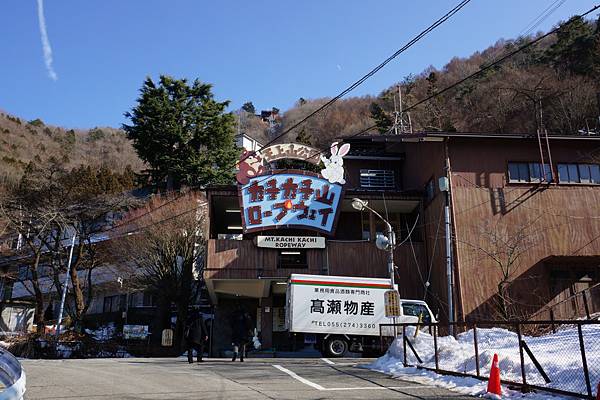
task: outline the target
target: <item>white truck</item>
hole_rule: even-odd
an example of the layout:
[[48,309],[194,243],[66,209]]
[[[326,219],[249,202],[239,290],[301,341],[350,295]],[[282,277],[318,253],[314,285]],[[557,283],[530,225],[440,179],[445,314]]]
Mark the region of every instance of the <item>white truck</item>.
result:
[[[392,318],[385,317],[384,293],[391,288],[390,279],[384,279],[317,275],[292,274],[289,279],[287,288],[286,327],[290,333],[301,333],[313,338],[319,350],[327,357],[341,357],[346,351],[359,352],[370,355],[378,353],[380,346],[380,324],[393,323]],[[430,309],[424,301],[402,299],[400,308],[402,316],[396,318],[396,322],[409,323],[421,321],[427,323],[436,321]],[[387,330],[388,335],[393,331]]]

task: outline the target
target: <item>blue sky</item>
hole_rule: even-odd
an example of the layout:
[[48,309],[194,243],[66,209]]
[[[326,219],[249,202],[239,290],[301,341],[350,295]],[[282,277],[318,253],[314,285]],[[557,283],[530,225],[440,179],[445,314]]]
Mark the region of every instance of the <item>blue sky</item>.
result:
[[[85,128],[97,126],[118,126],[125,121],[122,114],[133,106],[145,76],[157,77],[161,73],[213,83],[216,98],[232,100],[231,108],[237,108],[247,101],[253,101],[258,110],[276,107],[284,110],[292,106],[297,99],[333,96],[391,54],[428,25],[453,7],[459,1],[362,1],[358,0],[262,1],[138,0],[45,0],[44,5],[45,21],[57,80],[52,80],[45,65],[36,0],[2,0],[0,7],[0,109],[26,119],[40,118],[47,123],[72,128]],[[454,56],[467,56],[503,38],[514,38],[548,6],[555,2],[551,0],[473,0],[462,11],[358,88],[352,95],[376,94],[408,74],[420,72],[429,65],[441,67]],[[547,30],[557,22],[593,7],[594,1],[568,0],[536,30]]]

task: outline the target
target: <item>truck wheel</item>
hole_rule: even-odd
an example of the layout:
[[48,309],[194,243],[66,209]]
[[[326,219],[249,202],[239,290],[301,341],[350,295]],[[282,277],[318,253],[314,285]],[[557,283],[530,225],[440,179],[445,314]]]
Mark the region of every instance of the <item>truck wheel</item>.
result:
[[326,340],[325,345],[325,352],[327,356],[334,358],[342,357],[347,350],[348,349],[348,345],[345,339],[340,337],[333,337]]

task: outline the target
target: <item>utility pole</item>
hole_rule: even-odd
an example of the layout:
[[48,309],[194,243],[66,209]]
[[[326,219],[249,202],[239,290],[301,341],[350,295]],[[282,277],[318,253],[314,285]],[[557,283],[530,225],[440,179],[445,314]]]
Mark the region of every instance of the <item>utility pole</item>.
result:
[[60,325],[62,320],[67,290],[70,277],[70,268],[72,260],[73,251],[76,237],[76,233],[74,233],[72,239],[71,244],[71,248],[69,254],[66,273],[65,281],[63,286],[63,290],[61,300],[59,311],[59,314],[57,322],[56,333],[56,341],[58,346],[58,340],[60,333]]
[[404,126],[403,113],[402,97],[401,86],[399,83],[397,89],[398,87],[399,103],[400,123],[400,132],[403,133],[405,132]]
[[[452,257],[450,215],[450,209],[449,180],[447,176],[439,178],[439,188],[445,195],[444,217],[445,223],[445,237],[446,259],[447,296],[449,331],[450,335],[454,335],[454,326],[450,324],[454,321],[453,282]],[[447,164],[447,174],[449,174],[448,167],[448,161]]]
[[396,99],[395,94],[393,95],[394,109],[394,127],[393,125],[395,135],[398,135],[398,131],[399,115],[398,115]]

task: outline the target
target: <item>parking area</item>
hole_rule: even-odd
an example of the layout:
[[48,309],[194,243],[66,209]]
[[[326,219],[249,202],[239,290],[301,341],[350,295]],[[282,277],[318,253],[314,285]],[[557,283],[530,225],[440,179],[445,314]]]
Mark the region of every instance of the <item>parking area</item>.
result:
[[220,359],[209,359],[203,363],[190,365],[185,359],[138,359],[46,360],[22,360],[27,376],[27,390],[25,399],[262,399],[345,399],[457,399],[468,398],[443,389],[399,380],[358,367],[369,360],[349,359],[284,359],[280,358],[248,359],[243,363]]

